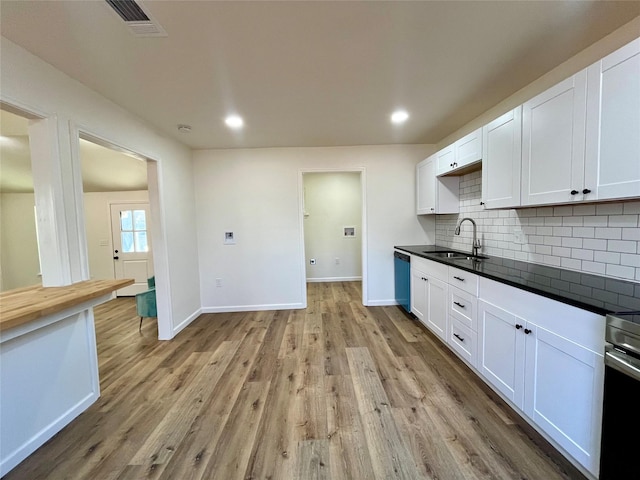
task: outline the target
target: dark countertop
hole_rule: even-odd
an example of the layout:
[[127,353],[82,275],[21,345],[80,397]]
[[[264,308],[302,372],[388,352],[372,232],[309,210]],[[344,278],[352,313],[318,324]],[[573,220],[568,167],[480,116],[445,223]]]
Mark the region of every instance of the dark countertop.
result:
[[614,312],[640,310],[640,283],[585,273],[511,259],[493,256],[478,262],[465,259],[441,258],[429,254],[435,251],[460,251],[449,248],[433,245],[416,245],[412,246],[396,246],[395,249],[478,274],[480,276],[538,294],[586,310],[603,315]]

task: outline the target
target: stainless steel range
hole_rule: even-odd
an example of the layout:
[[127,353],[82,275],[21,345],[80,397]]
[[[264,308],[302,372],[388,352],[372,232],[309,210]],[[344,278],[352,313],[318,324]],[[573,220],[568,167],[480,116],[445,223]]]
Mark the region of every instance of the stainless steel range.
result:
[[640,430],[640,413],[638,409],[640,402],[640,312],[624,312],[606,315],[605,375],[602,438],[600,469],[600,480],[640,478],[640,470],[636,456],[640,453],[637,443],[637,435]]

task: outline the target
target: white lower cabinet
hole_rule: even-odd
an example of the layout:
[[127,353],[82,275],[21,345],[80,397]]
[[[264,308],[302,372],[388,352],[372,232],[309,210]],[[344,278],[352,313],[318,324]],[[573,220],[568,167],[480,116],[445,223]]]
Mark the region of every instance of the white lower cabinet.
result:
[[[590,349],[493,304],[479,300],[478,362],[477,368],[492,387],[499,392],[530,419],[531,423],[553,440],[579,464],[594,475],[598,476],[604,370],[603,356]],[[548,307],[548,299],[538,297],[546,302],[538,307],[543,314],[557,323],[564,319]],[[587,318],[583,328],[589,328],[594,325]]]
[[529,418],[562,447],[575,459],[596,476],[599,470],[600,425],[601,420],[604,367],[603,357],[569,340],[528,322],[525,326],[532,332],[526,336],[525,373],[525,395],[524,412]]
[[411,256],[411,311],[427,327],[446,342],[447,336],[447,307],[448,285],[443,279],[447,279],[448,267],[442,264],[424,259],[416,256]]

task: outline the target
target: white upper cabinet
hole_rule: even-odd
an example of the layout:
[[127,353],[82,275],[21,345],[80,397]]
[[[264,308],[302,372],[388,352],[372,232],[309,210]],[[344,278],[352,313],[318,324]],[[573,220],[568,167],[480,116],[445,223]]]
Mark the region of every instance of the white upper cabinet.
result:
[[587,124],[585,174],[584,189],[589,190],[585,196],[585,200],[599,200],[640,196],[640,38],[604,58],[587,69]]
[[442,175],[456,172],[482,160],[482,128],[479,128],[445,148],[437,153],[437,175]]
[[436,166],[437,154],[436,154],[419,163],[416,168],[416,214],[459,213],[459,177],[449,177],[440,179],[436,177]]
[[582,200],[585,150],[586,100],[586,69],[524,103],[523,108],[521,206],[531,205],[569,203]]
[[443,149],[436,153],[436,173],[439,175],[446,172],[450,171],[454,168],[455,156],[455,144],[451,144]]
[[505,114],[483,127],[482,180],[482,200],[486,208],[503,208],[516,207],[520,205],[522,148],[521,140],[522,136],[522,105]]

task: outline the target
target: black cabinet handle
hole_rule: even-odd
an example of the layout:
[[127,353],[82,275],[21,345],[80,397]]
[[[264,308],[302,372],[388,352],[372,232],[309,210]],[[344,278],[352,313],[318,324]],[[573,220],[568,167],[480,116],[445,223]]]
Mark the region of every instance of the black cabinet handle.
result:
[[525,334],[529,334],[532,333],[532,330],[528,329],[525,328],[524,331]]
[[459,278],[461,277],[454,276],[453,278],[459,281],[463,282],[466,280],[463,278]]
[[466,307],[462,304],[458,302],[453,302],[453,303],[461,308],[465,308]]
[[114,260],[118,260],[119,258],[119,256],[114,256],[113,258]]
[[454,333],[453,335],[457,338],[462,342],[464,342],[464,338],[459,335]]
[[590,189],[585,189],[587,188],[583,189],[582,193],[584,194],[588,194],[592,192],[591,191]]
[[515,327],[517,329],[522,329],[523,327],[522,325],[518,324],[516,324]]
[[454,164],[452,163],[451,162],[450,167],[453,168]]
[[485,202],[482,202],[481,200],[480,205],[485,205]]
[[581,192],[578,191],[576,190],[571,190],[570,194],[573,195],[575,195]]

